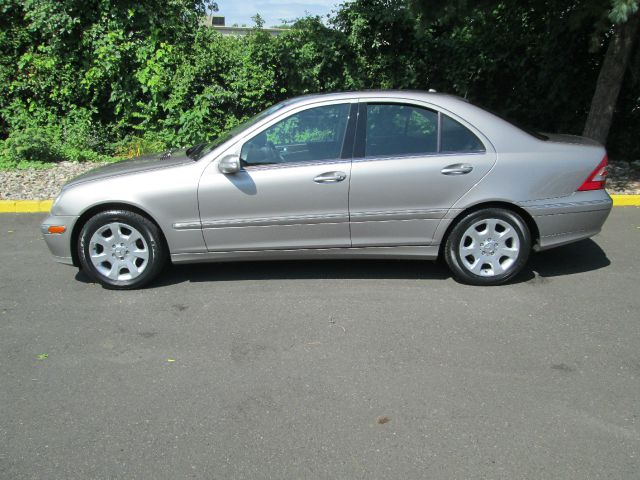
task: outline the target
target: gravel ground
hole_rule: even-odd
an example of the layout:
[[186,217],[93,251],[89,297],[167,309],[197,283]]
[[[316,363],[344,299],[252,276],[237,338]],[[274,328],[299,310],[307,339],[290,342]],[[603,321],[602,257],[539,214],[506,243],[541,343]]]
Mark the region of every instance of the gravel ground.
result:
[[615,162],[610,164],[607,184],[607,190],[612,194],[640,194],[640,159],[633,162]]
[[106,163],[94,163],[62,162],[49,169],[33,169],[0,171],[0,183],[1,187],[0,200],[41,200],[52,199],[56,197],[65,183],[69,180],[87,171],[108,164]]
[[[27,199],[42,200],[55,198],[66,181],[89,170],[105,164],[106,163],[89,163],[63,162],[47,170],[36,169],[5,171],[0,171],[0,183],[2,187],[0,193],[0,200],[16,200]],[[640,194],[640,160],[631,163],[625,162],[616,162],[611,164],[609,170],[608,191],[612,194]]]

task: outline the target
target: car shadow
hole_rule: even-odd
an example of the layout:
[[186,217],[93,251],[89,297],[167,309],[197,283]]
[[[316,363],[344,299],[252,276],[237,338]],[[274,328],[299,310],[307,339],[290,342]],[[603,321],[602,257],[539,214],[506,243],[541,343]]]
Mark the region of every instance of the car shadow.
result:
[[446,267],[435,262],[390,260],[356,260],[316,260],[210,263],[168,266],[160,278],[150,286],[152,288],[187,282],[266,280],[326,279],[420,279],[443,280],[450,276]]
[[[218,263],[179,265],[170,265],[159,279],[149,287],[152,288],[187,282],[240,281],[251,280],[332,279],[400,279],[445,280],[451,276],[444,262],[401,260],[356,260],[315,260]],[[593,240],[588,239],[569,245],[543,252],[533,253],[524,271],[510,283],[520,283],[529,281],[537,277],[545,278],[586,272],[606,267],[611,263],[605,253]]]
[[[176,265],[168,265],[158,279],[146,288],[158,288],[188,282],[206,282],[227,281],[319,279],[400,279],[445,280],[451,277],[446,265],[442,262],[406,260],[313,260],[214,263]],[[546,278],[587,272],[607,267],[611,263],[600,246],[590,239],[547,251],[532,254],[526,267],[510,284],[524,283],[541,277]],[[76,280],[85,283],[91,283],[91,279],[80,270],[76,275]]]
[[549,250],[532,254],[524,273],[530,272],[533,276],[537,273],[540,277],[553,277],[587,272],[607,267],[611,264],[605,253],[599,245],[591,239],[586,239],[578,242],[559,247]]

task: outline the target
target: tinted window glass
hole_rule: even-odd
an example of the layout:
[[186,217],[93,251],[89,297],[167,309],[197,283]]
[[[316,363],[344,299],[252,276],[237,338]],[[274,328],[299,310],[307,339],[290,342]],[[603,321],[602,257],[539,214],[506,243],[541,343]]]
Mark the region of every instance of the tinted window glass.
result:
[[407,155],[437,152],[437,112],[412,106],[389,104],[367,104],[367,126],[365,148],[365,156],[386,156]]
[[485,151],[483,144],[474,133],[458,122],[443,114],[442,116],[441,151],[446,153],[461,152],[472,152]]
[[244,144],[241,153],[241,160],[244,165],[260,165],[280,163],[327,160],[339,158],[342,149],[350,104],[339,104],[312,108],[299,112],[288,117],[265,130]]

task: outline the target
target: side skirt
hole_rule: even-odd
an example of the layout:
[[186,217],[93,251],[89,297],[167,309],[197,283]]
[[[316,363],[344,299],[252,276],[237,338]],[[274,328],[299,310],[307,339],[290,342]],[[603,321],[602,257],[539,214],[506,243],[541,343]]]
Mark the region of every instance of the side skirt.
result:
[[309,259],[323,259],[327,258],[338,259],[358,258],[369,259],[410,259],[435,260],[438,256],[439,246],[400,246],[396,247],[362,247],[314,249],[272,250],[250,251],[232,251],[197,253],[185,253],[171,254],[172,263],[228,262],[233,261],[257,261],[280,260]]

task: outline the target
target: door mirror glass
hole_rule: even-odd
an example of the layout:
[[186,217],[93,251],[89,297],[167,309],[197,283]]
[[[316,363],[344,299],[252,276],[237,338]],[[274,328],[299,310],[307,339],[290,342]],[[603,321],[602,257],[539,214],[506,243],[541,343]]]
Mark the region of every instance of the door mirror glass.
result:
[[241,168],[240,159],[238,155],[230,155],[221,159],[218,166],[219,171],[224,174],[233,174],[239,172]]

